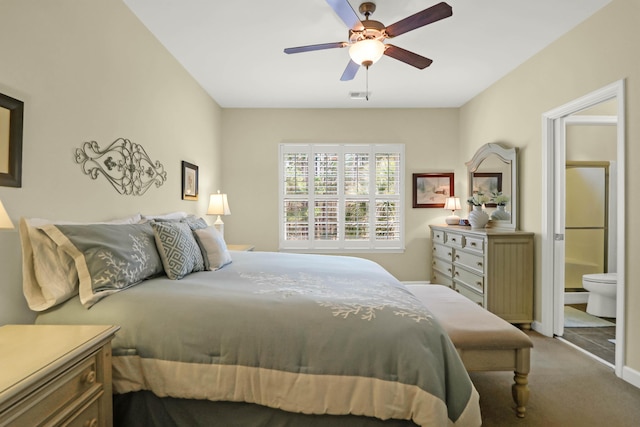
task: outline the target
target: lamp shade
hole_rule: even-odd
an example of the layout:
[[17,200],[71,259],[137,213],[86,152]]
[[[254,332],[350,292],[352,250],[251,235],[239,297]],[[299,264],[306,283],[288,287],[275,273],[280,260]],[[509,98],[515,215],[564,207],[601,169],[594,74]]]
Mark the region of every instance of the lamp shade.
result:
[[459,198],[453,197],[446,198],[444,209],[452,210],[452,211],[461,209],[461,203]]
[[0,201],[0,228],[4,228],[9,229],[14,228],[14,226],[7,213],[2,203],[2,201]]
[[210,201],[208,209],[206,214],[213,215],[230,215],[230,210],[227,198],[227,194],[222,194],[219,192],[216,194],[210,194]]
[[352,60],[358,64],[361,65],[369,66],[378,61],[384,53],[385,49],[384,45],[380,40],[374,39],[366,39],[354,43],[349,49],[349,54]]

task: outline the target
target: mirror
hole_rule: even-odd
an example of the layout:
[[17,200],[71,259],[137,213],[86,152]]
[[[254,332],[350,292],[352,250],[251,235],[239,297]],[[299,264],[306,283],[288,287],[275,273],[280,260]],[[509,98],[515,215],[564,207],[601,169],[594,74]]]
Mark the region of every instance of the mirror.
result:
[[510,230],[518,230],[517,208],[518,204],[517,193],[517,148],[509,148],[497,143],[487,143],[478,150],[470,161],[466,163],[468,174],[468,180],[469,198],[478,192],[490,197],[494,194],[500,194],[504,197],[492,200],[485,205],[490,218],[487,228],[496,228]]
[[2,94],[0,94],[0,186],[17,187],[21,187],[22,142],[23,122],[23,115],[24,107],[23,102]]

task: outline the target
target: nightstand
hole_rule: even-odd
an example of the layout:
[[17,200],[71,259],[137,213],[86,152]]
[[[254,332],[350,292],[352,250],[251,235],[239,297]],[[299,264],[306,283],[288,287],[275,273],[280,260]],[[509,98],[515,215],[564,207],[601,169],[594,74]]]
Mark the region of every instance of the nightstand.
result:
[[111,427],[113,422],[111,372],[111,341],[119,327],[88,325],[8,325],[0,327],[0,401],[0,426],[14,426],[61,425],[95,427]]
[[235,245],[233,244],[229,244],[231,245],[227,245],[227,249],[233,251],[252,251],[256,248],[255,247],[254,245],[242,244]]

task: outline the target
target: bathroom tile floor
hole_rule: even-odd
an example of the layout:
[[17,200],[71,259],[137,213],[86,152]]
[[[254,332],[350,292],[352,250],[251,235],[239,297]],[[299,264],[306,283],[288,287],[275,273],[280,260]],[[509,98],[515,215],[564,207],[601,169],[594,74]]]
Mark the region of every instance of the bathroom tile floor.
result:
[[[615,327],[596,327],[592,328],[586,327],[578,328],[564,328],[564,339],[591,353],[612,364],[615,364],[615,344],[609,340],[615,340]],[[570,306],[586,312],[586,304],[571,304]],[[605,318],[615,324],[616,318]]]

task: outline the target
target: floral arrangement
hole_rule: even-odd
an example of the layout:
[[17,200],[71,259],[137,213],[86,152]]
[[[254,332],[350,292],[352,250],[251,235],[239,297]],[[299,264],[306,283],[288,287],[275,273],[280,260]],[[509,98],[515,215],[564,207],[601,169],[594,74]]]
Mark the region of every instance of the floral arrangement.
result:
[[501,192],[495,192],[493,193],[492,194],[491,201],[499,206],[505,206],[509,201],[509,196],[505,195]]
[[484,195],[484,193],[478,192],[468,199],[467,202],[474,205],[475,206],[481,206],[490,201],[490,200],[489,196]]

